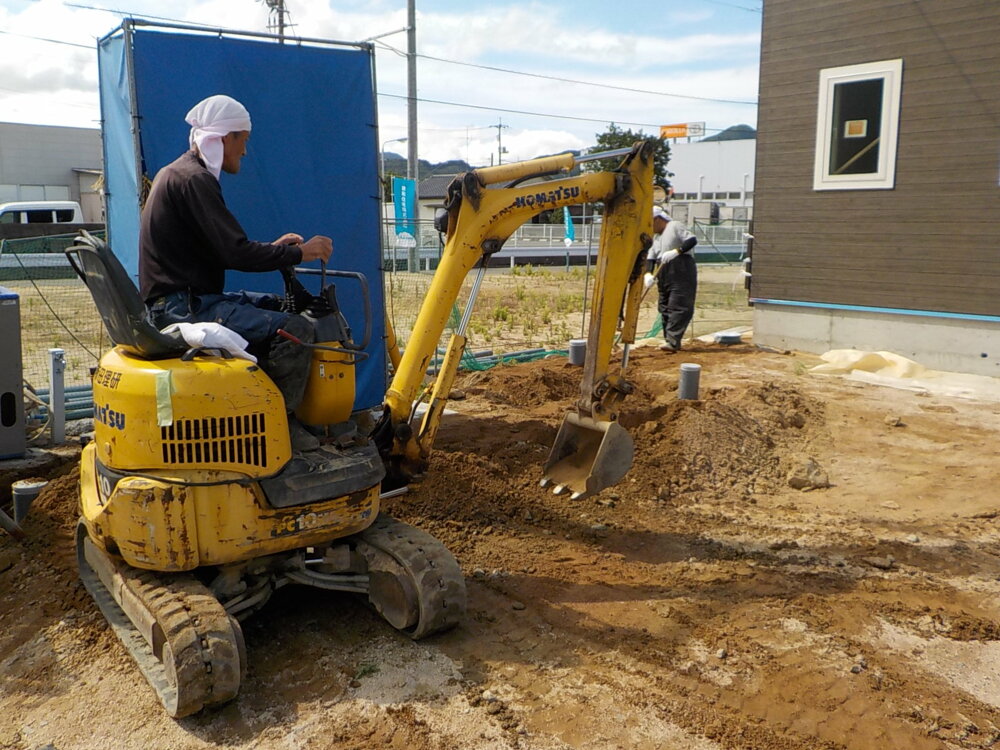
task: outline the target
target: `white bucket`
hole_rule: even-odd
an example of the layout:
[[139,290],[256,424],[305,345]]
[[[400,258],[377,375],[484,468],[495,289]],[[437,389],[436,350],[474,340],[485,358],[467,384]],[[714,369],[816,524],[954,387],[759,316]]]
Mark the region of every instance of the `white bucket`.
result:
[[568,360],[571,365],[583,366],[586,356],[586,351],[587,339],[572,339],[569,341],[568,356]]

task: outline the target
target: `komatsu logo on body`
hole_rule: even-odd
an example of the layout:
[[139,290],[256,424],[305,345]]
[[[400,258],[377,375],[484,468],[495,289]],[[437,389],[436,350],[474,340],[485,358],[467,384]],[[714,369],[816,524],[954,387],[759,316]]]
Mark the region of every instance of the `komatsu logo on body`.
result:
[[110,408],[110,405],[98,406],[95,403],[94,414],[94,420],[114,429],[120,430],[124,430],[126,418],[124,413]]
[[520,196],[515,199],[514,206],[519,207],[542,205],[546,203],[554,203],[561,200],[575,198],[580,195],[580,187],[576,186],[569,187],[560,187],[554,190],[536,193],[532,195]]

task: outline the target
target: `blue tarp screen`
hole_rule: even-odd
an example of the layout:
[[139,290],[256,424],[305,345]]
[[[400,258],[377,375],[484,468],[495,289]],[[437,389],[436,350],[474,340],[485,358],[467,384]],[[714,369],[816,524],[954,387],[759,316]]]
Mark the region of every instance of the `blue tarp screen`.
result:
[[[358,366],[358,389],[355,408],[369,408],[382,402],[386,385],[378,187],[376,115],[370,50],[350,47],[283,45],[267,41],[134,28],[131,49],[135,102],[129,84],[122,35],[112,35],[101,41],[101,87],[109,193],[108,219],[111,245],[131,274],[137,274],[138,192],[131,125],[133,113],[137,119],[143,176],[150,178],[187,149],[189,128],[183,117],[197,101],[214,94],[227,94],[242,102],[252,115],[252,133],[239,175],[222,174],[220,179],[225,200],[252,240],[270,241],[289,231],[305,236],[323,234],[334,238],[334,254],[329,267],[363,273],[369,280],[373,321],[368,360]],[[338,299],[358,342],[365,328],[360,284],[342,278],[337,281]],[[282,292],[280,274],[228,273],[227,290]],[[305,284],[315,290],[317,277],[302,277]]]

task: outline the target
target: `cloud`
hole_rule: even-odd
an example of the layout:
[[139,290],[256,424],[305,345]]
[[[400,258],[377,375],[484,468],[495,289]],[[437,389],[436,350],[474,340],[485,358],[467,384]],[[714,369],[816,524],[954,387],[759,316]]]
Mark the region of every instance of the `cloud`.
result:
[[[630,89],[718,99],[755,100],[759,49],[759,15],[741,26],[731,22],[721,25],[707,15],[690,11],[683,19],[651,0],[629,10],[640,20],[666,12],[666,23],[626,23],[601,6],[600,17],[590,4],[552,6],[538,3],[477,7],[426,0],[420,4],[417,22],[418,51],[424,55]],[[754,107],[625,91],[500,72],[422,58],[418,60],[418,98],[475,105],[459,107],[425,101],[418,103],[420,157],[434,162],[456,157],[486,164],[497,149],[497,124],[505,124],[501,137],[510,159],[585,147],[611,122],[638,123],[650,134],[661,124],[705,120],[711,129],[756,120]],[[92,127],[99,117],[96,51],[0,34],[0,119]],[[291,2],[291,34],[354,41],[404,28],[406,11],[388,0],[344,0],[340,2]],[[17,11],[0,6],[0,30],[88,45],[122,23],[114,13],[71,8],[56,0],[38,0]],[[113,5],[202,25],[264,31],[269,11],[263,4],[244,0],[177,0],[167,5],[151,0],[117,0]],[[406,135],[406,59],[380,46],[375,56],[381,141]],[[405,51],[407,34],[399,33],[377,41]]]

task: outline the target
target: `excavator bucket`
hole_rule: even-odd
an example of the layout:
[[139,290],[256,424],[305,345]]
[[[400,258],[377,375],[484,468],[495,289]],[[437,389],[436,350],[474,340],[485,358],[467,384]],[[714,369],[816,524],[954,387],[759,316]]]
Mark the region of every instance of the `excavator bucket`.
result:
[[555,485],[553,492],[559,494],[568,491],[572,493],[572,499],[582,499],[614,485],[622,479],[631,467],[634,454],[634,444],[629,432],[616,422],[592,419],[571,411],[565,417],[545,465],[541,486]]

